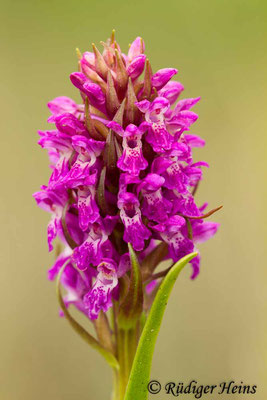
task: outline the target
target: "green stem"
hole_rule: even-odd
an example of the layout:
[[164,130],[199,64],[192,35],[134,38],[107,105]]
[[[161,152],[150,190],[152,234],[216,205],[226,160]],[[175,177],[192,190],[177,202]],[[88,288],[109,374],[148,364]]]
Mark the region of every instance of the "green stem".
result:
[[128,382],[131,370],[132,365],[136,350],[137,344],[136,334],[137,330],[137,325],[132,329],[123,329],[119,328],[117,334],[117,354],[119,365],[120,366],[119,371],[114,371],[114,376],[113,391],[112,400],[123,400]]
[[112,400],[118,400],[119,398],[119,374],[118,370],[114,369],[113,370],[113,387],[112,396]]
[[118,359],[120,367],[120,372],[118,377],[119,381],[118,383],[119,385],[119,398],[116,400],[123,400],[124,395],[128,379],[127,374],[127,363],[128,365],[127,356],[127,352],[125,348],[125,331],[119,328],[118,333],[117,339],[118,347]]
[[[129,373],[130,365],[129,367],[130,362],[129,357],[129,332],[128,330],[124,330],[123,333],[123,347],[124,353],[123,351],[124,361],[125,372],[124,374],[127,379],[129,377]],[[127,380],[128,382],[128,379]]]

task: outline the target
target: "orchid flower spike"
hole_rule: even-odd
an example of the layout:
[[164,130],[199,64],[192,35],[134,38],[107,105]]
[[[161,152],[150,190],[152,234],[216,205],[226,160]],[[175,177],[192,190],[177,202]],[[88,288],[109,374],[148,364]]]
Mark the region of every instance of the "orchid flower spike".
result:
[[[113,33],[110,39],[103,43],[103,53],[94,44],[92,50],[79,54],[79,70],[70,74],[70,82],[81,97],[78,104],[68,97],[58,97],[47,103],[51,114],[47,121],[55,125],[51,130],[41,131],[39,144],[48,151],[49,162],[52,173],[47,185],[33,195],[38,205],[51,215],[47,233],[49,250],[53,250],[53,241],[58,237],[64,248],[49,272],[49,280],[54,279],[65,264],[65,269],[59,279],[66,292],[64,300],[66,308],[71,305],[80,311],[94,324],[100,343],[103,333],[114,357],[119,357],[118,348],[114,350],[115,336],[109,325],[108,309],[115,307],[118,318],[115,322],[130,329],[143,312],[149,311],[163,275],[155,273],[157,267],[164,258],[170,266],[196,250],[198,245],[214,236],[219,224],[203,219],[211,214],[206,210],[207,204],[197,205],[195,197],[196,189],[203,178],[203,167],[209,167],[204,161],[193,162],[192,149],[204,146],[205,141],[189,131],[199,116],[191,110],[201,98],[179,99],[185,87],[173,79],[178,71],[174,68],[164,68],[153,73],[145,52],[144,40],[138,36],[131,44],[128,53],[122,53]],[[200,271],[200,255],[190,261],[192,270],[191,279],[195,279]]]

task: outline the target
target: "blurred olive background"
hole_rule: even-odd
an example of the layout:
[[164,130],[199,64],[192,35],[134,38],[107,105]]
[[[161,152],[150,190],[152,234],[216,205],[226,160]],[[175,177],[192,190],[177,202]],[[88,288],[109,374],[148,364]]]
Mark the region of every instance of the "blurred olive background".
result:
[[[200,118],[191,131],[207,140],[206,148],[195,151],[196,160],[204,160],[211,163],[197,194],[199,204],[208,200],[211,208],[224,204],[223,210],[211,218],[221,223],[220,232],[209,242],[200,246],[202,258],[201,274],[194,282],[189,279],[191,271],[187,268],[177,282],[171,297],[157,344],[151,376],[163,384],[169,381],[186,382],[192,379],[205,384],[216,384],[229,380],[258,385],[256,400],[266,400],[266,280],[264,250],[264,204],[266,130],[264,125],[266,49],[264,41],[266,16],[265,0],[170,0],[166,2],[147,0],[130,2],[115,0],[94,2],[82,0],[46,1],[11,1],[1,5],[1,162],[1,275],[0,400],[104,400],[110,397],[111,372],[102,359],[75,335],[65,320],[59,318],[54,284],[46,281],[46,271],[55,257],[47,253],[46,228],[49,216],[35,206],[32,193],[48,181],[49,171],[46,152],[37,146],[37,129],[45,129],[49,113],[45,104],[55,96],[66,95],[78,100],[78,91],[70,84],[69,74],[77,69],[76,49],[89,50],[92,42],[98,43],[109,36],[112,28],[116,29],[117,39],[125,51],[132,40],[139,35],[144,38],[147,52],[154,70],[165,67],[178,67],[178,79],[184,84],[186,97],[201,96],[202,100],[195,109]],[[205,395],[205,399],[243,399],[252,397],[240,395],[223,396]],[[162,400],[169,397],[162,393],[151,398]]]

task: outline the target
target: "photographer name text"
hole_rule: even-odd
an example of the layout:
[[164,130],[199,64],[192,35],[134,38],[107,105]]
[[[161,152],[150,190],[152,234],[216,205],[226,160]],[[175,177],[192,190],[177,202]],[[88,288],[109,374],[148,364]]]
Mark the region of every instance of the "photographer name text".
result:
[[225,395],[247,394],[255,395],[257,390],[257,385],[251,384],[245,384],[241,381],[237,383],[238,382],[232,381],[225,381],[218,384],[208,385],[199,384],[196,380],[192,380],[185,384],[182,382],[175,382],[171,381],[162,386],[158,380],[151,380],[147,387],[149,394],[156,394],[160,393],[177,397],[182,395],[193,394],[196,399],[201,399],[203,395],[212,395],[216,394],[220,395],[224,394]]

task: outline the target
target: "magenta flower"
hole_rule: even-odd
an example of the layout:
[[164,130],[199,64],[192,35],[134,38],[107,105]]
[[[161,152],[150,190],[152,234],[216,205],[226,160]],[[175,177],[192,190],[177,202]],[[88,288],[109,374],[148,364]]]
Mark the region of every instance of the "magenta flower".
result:
[[38,205],[38,206],[51,213],[51,219],[48,225],[47,230],[47,236],[49,251],[53,250],[52,242],[56,237],[61,229],[61,222],[63,210],[66,200],[67,202],[67,197],[66,193],[62,192],[58,192],[54,190],[50,190],[46,186],[42,186],[41,191],[34,193],[34,197]]
[[141,192],[143,198],[142,209],[141,207],[142,214],[150,220],[157,222],[162,222],[168,218],[168,214],[171,213],[172,207],[172,203],[163,196],[162,187],[164,185],[165,181],[164,177],[156,174],[151,173],[146,176],[141,182],[138,188],[138,192],[142,191]]
[[138,127],[132,124],[128,125],[124,131],[122,127],[116,122],[112,121],[107,126],[117,133],[119,135],[123,137],[122,147],[123,151],[122,156],[118,160],[117,165],[120,170],[127,172],[130,174],[138,176],[141,170],[147,169],[148,163],[144,157],[142,151],[142,141],[141,141],[143,133],[147,130],[147,124],[144,122]]
[[168,100],[162,97],[157,97],[151,104],[148,100],[144,100],[136,103],[136,104],[140,111],[144,113],[146,121],[149,123],[149,128],[148,133],[146,137],[146,141],[151,145],[154,151],[160,153],[165,151],[171,149],[173,141],[173,137],[168,131],[165,123],[165,119],[164,115],[170,106],[170,104]]
[[118,267],[115,262],[111,259],[104,259],[97,267],[98,273],[96,277],[95,283],[85,296],[84,301],[85,308],[88,309],[90,319],[96,319],[101,309],[105,312],[112,306],[112,292],[114,288],[118,285],[118,278],[117,271]]
[[[199,207],[195,198],[196,190],[203,177],[203,167],[209,167],[205,161],[193,161],[192,149],[204,147],[205,141],[189,131],[198,118],[197,114],[191,110],[199,101],[200,97],[179,99],[184,89],[182,83],[171,80],[178,71],[173,68],[164,68],[154,73],[144,51],[144,41],[139,37],[133,41],[127,54],[123,54],[113,35],[103,46],[102,54],[93,44],[93,51],[80,54],[78,70],[70,75],[70,80],[80,96],[80,105],[66,97],[58,97],[47,104],[51,114],[47,121],[56,125],[52,130],[40,131],[39,144],[48,151],[49,161],[52,172],[47,186],[42,186],[40,191],[34,194],[37,204],[51,214],[47,235],[49,250],[53,250],[53,242],[57,237],[63,244],[63,250],[48,273],[48,279],[53,280],[58,274],[66,293],[63,306],[73,305],[91,320],[97,320],[108,336],[112,329],[103,327],[108,319],[106,312],[114,306],[115,318],[125,324],[125,318],[135,320],[137,311],[149,309],[164,273],[155,271],[159,263],[164,260],[172,265],[196,249],[197,245],[211,238],[217,232],[218,224],[204,220],[216,210],[204,214],[206,205]],[[128,299],[127,295],[137,287],[132,284],[134,273],[130,255],[133,250],[140,267],[141,284],[139,296]],[[191,260],[192,272],[191,278],[195,280],[200,270],[200,255]],[[142,296],[142,287],[147,288]]]
[[147,227],[143,224],[140,208],[140,204],[136,196],[133,193],[125,192],[120,195],[118,202],[118,207],[120,210],[120,217],[122,222],[124,226],[124,231],[123,240],[128,243],[131,243],[136,251],[141,251],[144,247],[144,241],[150,237],[151,233]]

